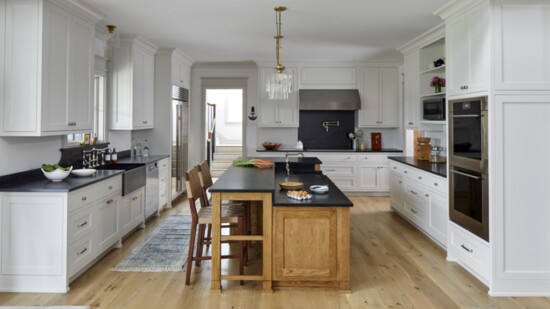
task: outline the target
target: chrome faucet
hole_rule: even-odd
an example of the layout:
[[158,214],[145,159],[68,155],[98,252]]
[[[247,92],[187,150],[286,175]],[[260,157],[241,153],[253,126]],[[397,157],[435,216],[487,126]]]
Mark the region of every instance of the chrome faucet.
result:
[[290,175],[290,171],[289,160],[288,161],[289,156],[297,156],[301,155],[303,158],[304,156],[302,152],[290,153],[287,152],[285,155],[286,167],[287,176]]

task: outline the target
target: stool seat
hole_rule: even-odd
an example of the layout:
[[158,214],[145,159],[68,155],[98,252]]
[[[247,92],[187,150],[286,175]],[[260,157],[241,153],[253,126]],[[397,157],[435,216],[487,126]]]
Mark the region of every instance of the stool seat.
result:
[[[245,207],[241,205],[235,206],[230,206],[222,205],[221,212],[221,223],[238,223],[238,217],[243,217],[245,214]],[[198,212],[198,224],[212,224],[212,207],[202,207]]]

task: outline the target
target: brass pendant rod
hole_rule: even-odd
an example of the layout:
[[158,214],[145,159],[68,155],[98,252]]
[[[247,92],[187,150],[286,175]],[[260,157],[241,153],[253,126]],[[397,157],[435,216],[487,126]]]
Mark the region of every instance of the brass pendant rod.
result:
[[286,7],[282,6],[276,6],[274,10],[275,10],[276,14],[276,25],[277,35],[275,36],[276,42],[276,62],[277,60],[276,70],[279,74],[283,72],[285,68],[280,62],[280,52],[281,44],[280,42],[283,37],[281,33],[281,12],[286,10]]

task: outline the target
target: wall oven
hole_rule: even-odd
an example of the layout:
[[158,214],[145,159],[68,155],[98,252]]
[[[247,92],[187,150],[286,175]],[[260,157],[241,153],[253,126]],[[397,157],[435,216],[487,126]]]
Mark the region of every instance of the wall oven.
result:
[[466,229],[483,239],[489,241],[488,180],[488,130],[487,107],[487,97],[474,98],[455,100],[449,100],[449,153],[450,173],[449,190],[450,204],[449,215],[451,220]]

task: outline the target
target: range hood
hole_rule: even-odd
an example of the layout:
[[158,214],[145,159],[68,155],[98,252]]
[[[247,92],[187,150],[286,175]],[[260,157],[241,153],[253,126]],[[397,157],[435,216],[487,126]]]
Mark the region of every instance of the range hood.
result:
[[328,90],[322,89],[324,90],[299,90],[300,110],[330,110],[334,111],[339,110],[357,110],[361,108],[361,103],[358,90],[352,89],[341,90],[341,89]]

